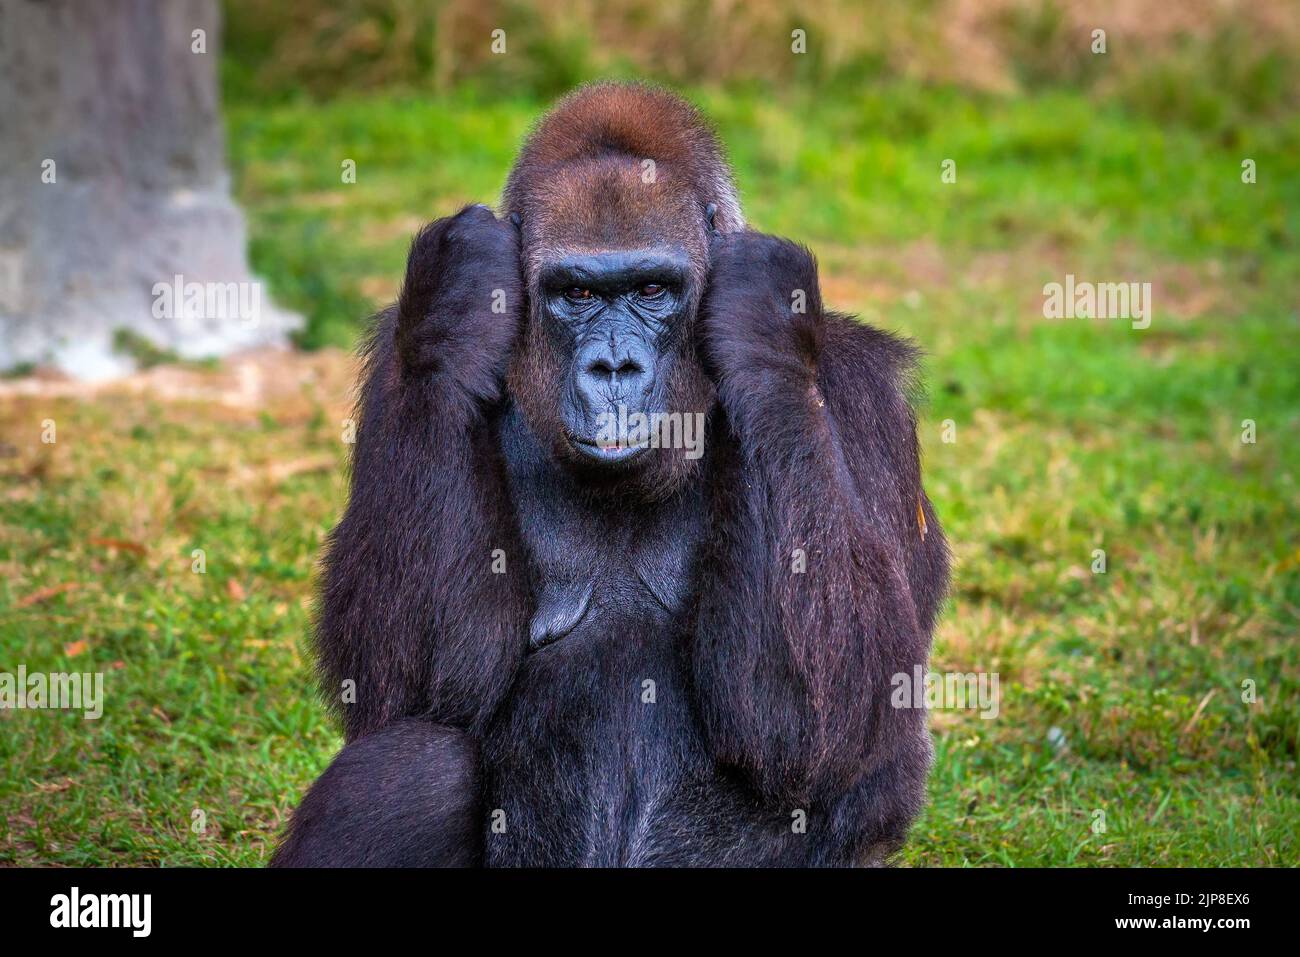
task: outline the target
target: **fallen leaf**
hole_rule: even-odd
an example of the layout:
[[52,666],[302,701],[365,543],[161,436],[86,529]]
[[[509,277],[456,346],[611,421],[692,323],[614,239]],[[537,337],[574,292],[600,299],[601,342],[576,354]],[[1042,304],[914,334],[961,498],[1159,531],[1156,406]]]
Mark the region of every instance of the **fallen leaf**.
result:
[[88,540],[88,545],[99,546],[144,556],[147,552],[146,547],[139,543],[125,540],[110,538],[93,538]]
[[57,595],[79,588],[82,584],[75,582],[67,582],[42,588],[18,600],[15,607],[26,607],[46,600]]
[[76,657],[85,652],[88,646],[87,641],[83,639],[68,643],[63,646],[64,653],[68,658]]
[[234,579],[228,579],[226,586],[226,590],[229,597],[233,600],[243,602],[246,598],[246,593],[242,585]]

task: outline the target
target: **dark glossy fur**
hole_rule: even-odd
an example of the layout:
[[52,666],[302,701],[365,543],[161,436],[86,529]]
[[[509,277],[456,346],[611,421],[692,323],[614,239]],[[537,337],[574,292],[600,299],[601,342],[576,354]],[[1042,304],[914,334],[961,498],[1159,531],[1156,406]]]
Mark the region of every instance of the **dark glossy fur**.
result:
[[[340,713],[349,743],[300,806],[274,864],[699,865],[842,865],[879,863],[900,844],[922,803],[931,750],[923,710],[890,708],[890,676],[923,664],[947,580],[947,547],[922,486],[914,419],[909,402],[915,351],[902,340],[822,308],[813,257],[796,244],[745,231],[719,151],[696,115],[672,96],[635,87],[599,87],[570,99],[533,135],[507,187],[507,208],[522,215],[522,241],[483,209],[436,223],[415,240],[399,307],[380,315],[369,348],[351,501],[330,543],[317,639],[325,693]],[[531,278],[539,263],[582,240],[577,221],[607,249],[679,238],[698,263],[699,284],[681,335],[678,406],[708,410],[705,457],[688,464],[666,450],[645,470],[602,482],[558,455],[544,374],[563,358],[549,354]],[[640,228],[625,213],[645,198],[620,170],[627,158],[657,156],[661,204]],[[710,201],[728,209],[711,237],[698,212]],[[490,290],[504,289],[511,313],[492,314]],[[807,312],[791,314],[791,290],[807,292]],[[355,680],[356,703],[340,704],[340,689]],[[599,202],[625,211],[603,220]],[[574,211],[586,187],[593,205]],[[799,548],[807,571],[792,571]]]
[[319,855],[327,848],[329,865],[344,867],[466,867],[479,865],[482,853],[481,780],[477,745],[467,733],[417,719],[403,719],[357,740],[342,751],[294,812],[293,827],[276,854],[275,864],[288,865],[321,861]]

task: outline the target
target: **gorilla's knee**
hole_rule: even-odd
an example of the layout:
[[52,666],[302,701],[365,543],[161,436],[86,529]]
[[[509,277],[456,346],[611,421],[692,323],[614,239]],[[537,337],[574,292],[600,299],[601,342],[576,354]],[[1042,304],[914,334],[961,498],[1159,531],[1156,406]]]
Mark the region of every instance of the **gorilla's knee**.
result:
[[271,859],[271,867],[441,867],[474,866],[481,862],[480,777],[478,746],[465,732],[416,720],[404,720],[368,735],[346,746],[311,789],[293,814],[286,837]]

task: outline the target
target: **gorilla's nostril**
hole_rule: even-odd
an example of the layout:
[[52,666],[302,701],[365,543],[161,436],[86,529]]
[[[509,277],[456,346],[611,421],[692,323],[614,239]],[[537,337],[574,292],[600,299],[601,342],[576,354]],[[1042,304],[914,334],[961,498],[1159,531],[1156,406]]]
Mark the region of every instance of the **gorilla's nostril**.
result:
[[588,374],[602,378],[611,378],[616,379],[627,376],[639,375],[644,371],[643,366],[632,358],[625,358],[616,368],[609,359],[599,358],[589,363],[586,370]]

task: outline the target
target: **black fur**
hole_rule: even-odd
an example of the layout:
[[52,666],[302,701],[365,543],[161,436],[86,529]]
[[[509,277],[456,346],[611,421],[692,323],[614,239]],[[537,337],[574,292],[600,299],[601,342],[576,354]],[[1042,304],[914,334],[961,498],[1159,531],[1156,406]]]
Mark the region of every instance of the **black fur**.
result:
[[404,719],[347,745],[295,810],[292,831],[271,860],[274,867],[336,866],[469,867],[481,861],[480,767],[477,748],[467,733],[413,719]]
[[[349,742],[400,717],[414,716],[476,731],[483,730],[506,692],[526,643],[527,583],[518,561],[507,561],[505,574],[492,574],[493,550],[517,557],[520,551],[497,449],[493,416],[522,298],[515,231],[482,207],[470,207],[458,216],[434,223],[414,240],[399,306],[380,315],[366,349],[367,361],[349,505],[329,544],[317,637],[325,697],[340,714]],[[492,313],[493,292],[504,291],[507,313]],[[355,682],[355,703],[344,703],[346,681]]]
[[[922,486],[910,391],[915,352],[904,341],[822,308],[813,257],[793,243],[744,230],[711,234],[704,299],[681,320],[694,350],[677,364],[705,371],[715,392],[689,391],[709,409],[704,458],[638,486],[634,470],[607,484],[556,457],[538,364],[527,355],[541,339],[518,328],[547,321],[536,303],[521,303],[519,230],[473,207],[416,238],[399,307],[380,316],[371,342],[350,503],[330,545],[317,641],[327,695],[341,713],[349,744],[300,806],[275,864],[696,865],[848,865],[880,862],[900,844],[922,803],[931,750],[923,710],[890,708],[890,677],[923,664],[948,575],[947,547]],[[509,313],[491,312],[492,290],[504,290]],[[356,703],[343,703],[338,691],[355,680]]]

